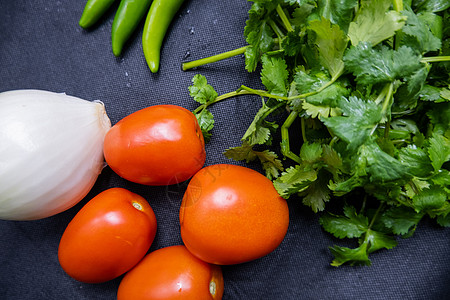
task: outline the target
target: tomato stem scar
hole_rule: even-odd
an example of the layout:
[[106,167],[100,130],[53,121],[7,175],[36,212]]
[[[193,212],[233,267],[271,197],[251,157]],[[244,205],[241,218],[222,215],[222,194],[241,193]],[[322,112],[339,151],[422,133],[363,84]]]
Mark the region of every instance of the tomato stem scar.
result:
[[132,202],[133,207],[137,209],[138,210],[142,211],[142,205],[140,205],[140,204],[136,202]]
[[211,281],[209,286],[209,290],[210,294],[214,296],[216,293],[216,287],[217,289],[215,281]]

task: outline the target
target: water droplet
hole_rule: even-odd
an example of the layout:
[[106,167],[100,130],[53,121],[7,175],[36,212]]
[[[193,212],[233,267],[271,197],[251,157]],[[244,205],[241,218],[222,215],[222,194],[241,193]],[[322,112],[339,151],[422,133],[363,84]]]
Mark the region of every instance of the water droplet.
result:
[[217,19],[214,19],[213,22],[214,25],[216,25],[218,21]]
[[125,76],[128,77],[129,76],[128,72],[125,72]]
[[131,87],[131,83],[129,82],[127,82],[126,85],[126,87],[130,88]]
[[191,53],[190,54],[190,50],[187,50],[184,55],[183,60],[185,60],[190,57]]
[[191,10],[189,9],[185,12],[188,14],[190,14]]
[[195,33],[195,28],[194,27],[190,27],[189,30],[189,34],[192,35]]

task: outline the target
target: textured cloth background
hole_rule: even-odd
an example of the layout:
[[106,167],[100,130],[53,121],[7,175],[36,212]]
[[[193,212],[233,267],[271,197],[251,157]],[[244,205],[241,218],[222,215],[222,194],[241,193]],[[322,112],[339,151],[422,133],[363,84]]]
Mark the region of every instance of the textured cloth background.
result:
[[[180,71],[181,61],[197,59],[244,46],[243,29],[251,3],[244,0],[187,0],[175,18],[167,34],[162,51],[160,72],[153,75],[146,65],[141,46],[142,25],[126,47],[121,58],[114,58],[110,44],[110,30],[117,5],[112,8],[96,27],[88,31],[83,30],[77,25],[86,1],[60,0],[0,0],[0,91],[29,88],[63,92],[89,100],[99,99],[105,103],[108,114],[113,124],[130,113],[150,105],[167,103],[181,105],[191,110],[198,106],[189,96],[188,88],[195,73],[202,73],[220,94],[235,90],[242,84],[260,89],[259,73],[244,72],[244,57],[236,57],[188,72]],[[330,267],[332,257],[328,249],[332,244],[351,245],[336,239],[323,231],[318,222],[318,217],[296,197],[289,200],[291,218],[289,230],[281,246],[268,256],[245,264],[223,267],[225,282],[225,299],[450,299],[450,229],[444,229],[429,221],[422,222],[412,238],[400,241],[397,248],[372,254],[372,267]],[[102,284],[86,284],[75,281],[66,275],[59,266],[57,252],[59,240],[66,226],[81,207],[96,194],[110,187],[124,187],[145,197],[153,207],[158,220],[158,232],[150,251],[163,247],[182,243],[179,232],[178,211],[185,185],[166,187],[147,187],[127,182],[106,168],[89,194],[78,205],[63,213],[43,220],[26,222],[0,221],[0,298],[6,300],[114,299],[121,278]],[[218,163],[236,163],[227,159],[221,154],[226,148],[239,145],[241,137],[261,104],[259,97],[243,96],[214,105],[211,109],[215,116],[216,124],[211,142],[207,146],[207,165]]]

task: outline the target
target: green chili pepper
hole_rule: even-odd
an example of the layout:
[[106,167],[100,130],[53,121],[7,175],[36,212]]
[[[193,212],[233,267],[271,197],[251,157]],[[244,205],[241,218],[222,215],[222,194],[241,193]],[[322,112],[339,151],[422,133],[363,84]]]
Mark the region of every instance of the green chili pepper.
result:
[[173,18],[185,0],[154,0],[151,6],[146,19],[143,31],[143,35],[142,44],[145,58],[150,69],[154,74],[159,70],[160,53],[161,47],[168,28]]
[[111,6],[115,0],[88,0],[85,6],[84,10],[78,24],[83,28],[86,29],[90,27],[96,23],[104,14]]
[[136,29],[142,19],[148,11],[152,0],[121,0],[120,4],[117,11],[112,25],[111,34],[112,50],[115,56],[119,56],[125,43]]

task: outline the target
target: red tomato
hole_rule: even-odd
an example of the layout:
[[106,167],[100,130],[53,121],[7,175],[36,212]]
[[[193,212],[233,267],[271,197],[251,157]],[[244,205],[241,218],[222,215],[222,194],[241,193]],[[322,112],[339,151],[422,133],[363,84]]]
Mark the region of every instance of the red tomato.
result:
[[143,258],[149,249],[155,237],[157,225],[155,214],[146,200],[142,197],[125,189],[119,188],[111,188],[99,194],[88,202],[76,215],[67,227],[63,234],[59,245],[58,256],[60,264],[65,272],[76,280],[88,283],[100,283],[116,278],[132,268]]
[[207,262],[222,265],[242,263],[259,258],[268,254],[279,246],[287,232],[289,221],[289,213],[286,201],[278,194],[270,180],[261,174],[251,169],[234,165],[221,164],[206,167],[199,171],[190,181],[182,201],[180,212],[181,236],[186,247],[197,257]]
[[221,268],[216,265],[209,264],[195,257],[187,250],[185,246],[179,245],[159,249],[152,252],[145,257],[139,264],[126,274],[119,285],[117,297],[118,300],[139,300],[162,299],[193,299],[197,300],[210,299],[221,299],[224,291],[224,283]]
[[107,134],[104,141],[104,153],[107,164],[119,175],[130,181],[147,185],[168,185],[181,182],[191,178],[205,163],[205,148],[203,136],[197,120],[193,113],[182,107],[173,105],[155,105],[135,112],[124,118],[112,127]]

